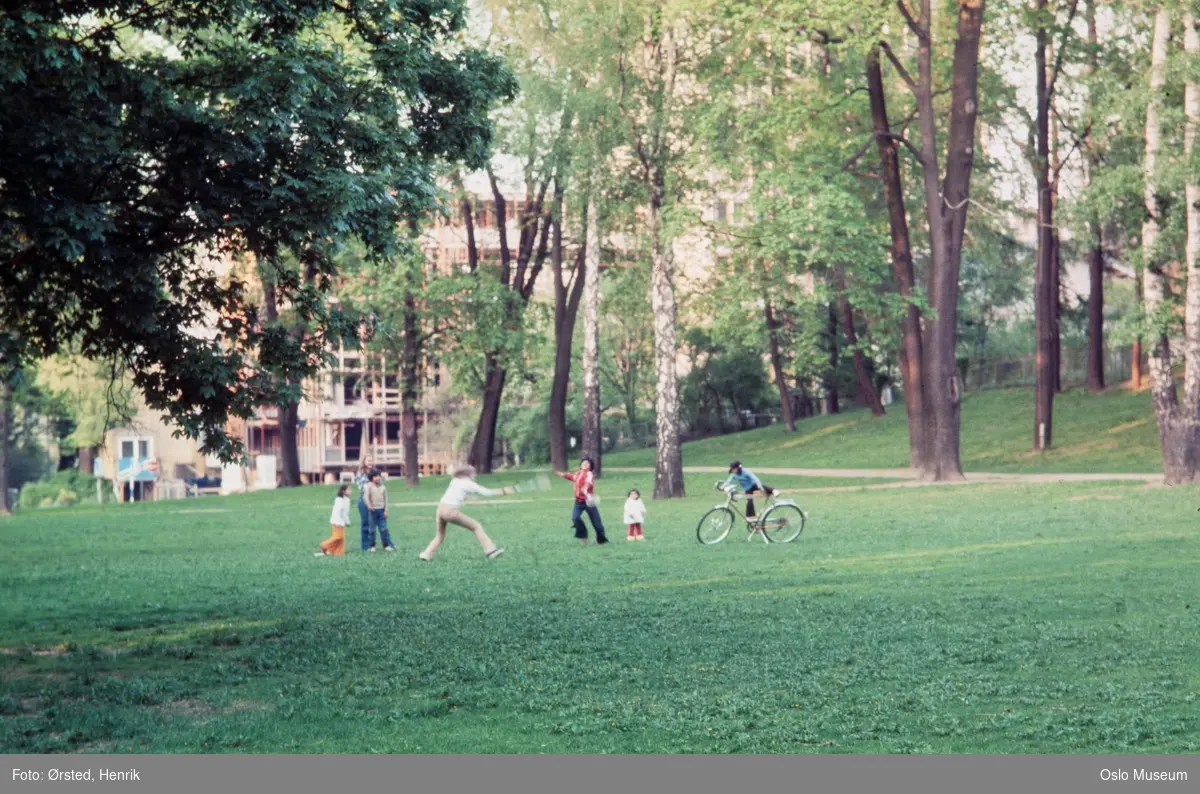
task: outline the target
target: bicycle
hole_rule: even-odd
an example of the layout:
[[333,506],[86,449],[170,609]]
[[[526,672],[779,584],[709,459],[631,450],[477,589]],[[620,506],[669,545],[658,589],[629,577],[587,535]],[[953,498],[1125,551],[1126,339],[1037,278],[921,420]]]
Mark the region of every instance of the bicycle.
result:
[[704,514],[697,527],[697,538],[702,544],[713,545],[724,540],[732,529],[736,518],[740,517],[745,522],[748,532],[747,541],[751,541],[756,533],[761,532],[765,543],[787,543],[796,539],[803,531],[807,515],[794,501],[778,499],[778,490],[766,496],[764,513],[751,519],[732,509],[732,504],[739,500],[740,494],[734,485],[725,486],[719,481],[715,488],[726,493],[726,503],[714,507]]

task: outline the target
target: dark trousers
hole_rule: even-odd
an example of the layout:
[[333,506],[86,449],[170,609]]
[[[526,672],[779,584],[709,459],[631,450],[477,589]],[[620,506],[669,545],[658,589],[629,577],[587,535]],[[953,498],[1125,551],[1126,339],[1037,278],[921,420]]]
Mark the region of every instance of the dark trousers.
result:
[[762,489],[755,487],[746,492],[746,518],[752,518],[756,516],[753,497],[753,494],[761,490],[764,494],[768,496],[774,493],[774,489],[764,485]]
[[580,539],[587,539],[588,535],[587,529],[582,519],[584,512],[588,515],[594,529],[598,543],[606,543],[607,539],[598,508],[593,506],[589,506],[584,503],[578,502],[574,505],[572,520],[575,530],[575,538]]

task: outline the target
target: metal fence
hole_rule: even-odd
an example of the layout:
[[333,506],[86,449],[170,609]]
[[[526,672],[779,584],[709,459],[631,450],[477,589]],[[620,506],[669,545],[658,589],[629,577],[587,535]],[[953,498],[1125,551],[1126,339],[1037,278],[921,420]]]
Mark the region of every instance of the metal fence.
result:
[[[1036,356],[1031,354],[1025,356],[967,362],[963,386],[968,391],[1035,385],[1036,381]],[[1061,378],[1064,385],[1082,384],[1086,382],[1088,351],[1084,348],[1064,348],[1061,352]],[[1132,378],[1132,350],[1128,347],[1106,350],[1104,357],[1104,374],[1106,383],[1118,383]],[[1143,373],[1148,371],[1143,361]]]

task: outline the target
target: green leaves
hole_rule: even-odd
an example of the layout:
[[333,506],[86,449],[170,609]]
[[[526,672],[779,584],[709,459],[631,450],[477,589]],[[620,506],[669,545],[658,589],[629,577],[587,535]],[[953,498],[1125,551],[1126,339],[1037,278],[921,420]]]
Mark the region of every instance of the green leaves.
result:
[[[0,167],[0,324],[21,357],[53,355],[69,340],[79,340],[83,356],[122,359],[150,407],[164,411],[191,436],[204,435],[210,451],[232,456],[239,444],[224,434],[224,422],[291,393],[295,376],[313,371],[335,316],[324,307],[324,293],[337,268],[335,253],[350,237],[361,240],[369,257],[390,257],[398,249],[397,227],[431,210],[435,196],[432,172],[439,160],[482,164],[491,141],[490,105],[513,94],[515,81],[496,57],[460,45],[464,5],[456,0],[394,2],[346,7],[324,1],[279,3],[256,0],[209,0],[188,4],[81,2],[67,6],[29,0],[0,14],[0,86],[7,98],[0,112],[5,157]],[[270,260],[290,253],[303,263],[304,279],[279,282],[280,298],[312,332],[290,342],[260,325],[242,283],[228,277],[231,261],[244,255]],[[161,35],[164,46],[140,44]]]

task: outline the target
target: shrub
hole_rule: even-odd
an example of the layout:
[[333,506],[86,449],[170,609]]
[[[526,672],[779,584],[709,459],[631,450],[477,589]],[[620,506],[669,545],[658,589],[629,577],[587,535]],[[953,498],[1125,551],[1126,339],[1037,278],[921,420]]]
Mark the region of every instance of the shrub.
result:
[[[58,472],[49,478],[39,482],[27,484],[22,488],[18,502],[22,508],[46,507],[55,505],[68,506],[81,503],[96,504],[96,478],[77,469],[68,469]],[[102,486],[101,493],[104,502],[115,501],[110,488]]]

